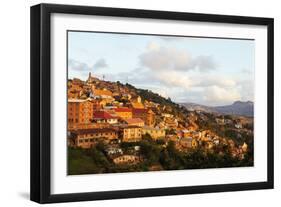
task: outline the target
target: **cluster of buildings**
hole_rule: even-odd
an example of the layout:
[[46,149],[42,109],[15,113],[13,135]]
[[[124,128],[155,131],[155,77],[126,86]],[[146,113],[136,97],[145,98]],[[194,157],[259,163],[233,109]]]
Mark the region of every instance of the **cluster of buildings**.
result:
[[[104,81],[94,77],[90,73],[86,82],[79,79],[73,79],[68,81],[68,100],[67,115],[68,129],[68,145],[76,147],[87,148],[91,148],[101,141],[108,145],[107,154],[115,164],[130,163],[138,163],[142,161],[138,146],[132,149],[130,153],[125,152],[118,146],[123,142],[136,142],[141,141],[144,137],[149,135],[153,140],[163,140],[167,143],[170,140],[174,141],[176,148],[180,151],[185,151],[191,148],[195,148],[203,143],[207,144],[207,148],[210,149],[215,145],[220,144],[223,140],[209,131],[200,131],[198,126],[193,122],[191,117],[189,124],[182,125],[179,118],[170,113],[166,113],[160,105],[160,104],[144,100],[133,91],[121,84]],[[243,151],[245,151],[245,145]]]
[[141,157],[136,154],[137,150],[133,150],[134,153],[128,154],[123,154],[122,150],[116,146],[122,142],[137,142],[141,140],[144,135],[148,135],[155,140],[165,138],[165,129],[157,126],[156,125],[155,117],[156,115],[152,108],[156,106],[152,103],[146,102],[146,104],[143,103],[140,97],[133,94],[128,90],[123,87],[116,87],[116,84],[111,84],[93,77],[92,77],[90,73],[87,81],[82,81],[78,79],[68,80],[68,103],[67,107],[68,137],[68,145],[83,148],[91,148],[101,141],[107,144],[112,149],[108,151],[108,154],[115,163],[124,163],[137,162],[141,161]]

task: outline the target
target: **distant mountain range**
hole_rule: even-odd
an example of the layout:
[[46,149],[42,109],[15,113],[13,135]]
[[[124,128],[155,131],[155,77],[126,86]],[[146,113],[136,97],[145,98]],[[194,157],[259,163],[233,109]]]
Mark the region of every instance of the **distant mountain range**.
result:
[[251,101],[247,101],[245,102],[241,101],[237,101],[230,105],[220,106],[218,106],[214,107],[202,105],[194,103],[181,103],[179,104],[185,107],[190,111],[199,110],[211,113],[215,113],[228,114],[237,115],[250,116],[252,117],[254,113],[254,103]]

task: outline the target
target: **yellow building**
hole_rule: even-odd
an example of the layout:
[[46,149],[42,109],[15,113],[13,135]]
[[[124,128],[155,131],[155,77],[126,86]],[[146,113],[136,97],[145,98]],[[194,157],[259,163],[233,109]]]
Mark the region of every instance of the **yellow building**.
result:
[[139,95],[137,98],[133,99],[131,99],[131,104],[133,108],[137,108],[142,109],[144,108],[144,105],[142,103],[141,98]]
[[121,134],[123,143],[124,142],[136,142],[141,140],[142,136],[142,131],[141,127],[137,126],[125,126],[121,128]]
[[115,129],[111,128],[96,128],[92,129],[85,129],[75,130],[71,132],[70,133],[69,139],[72,140],[74,146],[85,148],[90,148],[100,141],[110,142],[112,140],[116,140],[118,137],[118,133]]
[[122,155],[115,157],[113,160],[114,163],[117,164],[136,164],[140,162],[141,162],[141,160],[140,156],[134,155]]
[[163,129],[156,128],[145,126],[142,129],[142,133],[143,135],[148,134],[154,139],[160,139],[165,137],[165,130]]
[[127,119],[132,118],[132,109],[125,107],[121,107],[123,108],[117,108],[113,109],[118,116],[123,119]]
[[135,108],[140,108],[140,109],[144,108],[144,105],[142,103],[136,102],[131,102],[132,107]]

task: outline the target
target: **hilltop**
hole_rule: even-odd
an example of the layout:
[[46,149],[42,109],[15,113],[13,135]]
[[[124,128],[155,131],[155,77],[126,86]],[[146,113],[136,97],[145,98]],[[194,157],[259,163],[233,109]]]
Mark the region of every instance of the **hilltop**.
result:
[[[122,102],[125,107],[131,102],[123,97],[129,95],[131,100],[140,97],[142,102],[145,106],[149,107],[150,105],[157,106],[156,114],[168,113],[180,118],[180,121],[188,122],[187,118],[190,111],[186,108],[177,103],[173,102],[170,98],[166,98],[150,90],[137,88],[129,83],[122,83],[119,81],[115,82],[102,80],[97,78],[92,77],[90,82],[94,85],[96,89],[103,90],[107,90],[111,91],[113,96],[116,101]],[[91,88],[84,87],[87,85],[87,81],[83,81],[79,79],[72,79],[74,80],[68,79],[69,83],[72,84],[73,81],[78,82],[85,88],[82,94],[79,98],[88,99],[91,95]]]

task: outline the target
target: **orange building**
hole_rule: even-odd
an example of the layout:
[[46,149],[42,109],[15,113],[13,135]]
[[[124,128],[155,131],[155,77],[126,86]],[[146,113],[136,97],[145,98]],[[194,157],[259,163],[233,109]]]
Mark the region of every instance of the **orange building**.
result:
[[96,143],[100,141],[109,142],[118,138],[118,133],[115,129],[111,128],[97,128],[93,129],[84,129],[72,131],[70,136],[69,139],[70,140],[71,140],[74,146],[85,148],[89,148],[93,147]]
[[91,120],[93,119],[93,104],[92,102],[87,100],[73,99],[69,99],[68,102],[68,128],[70,129],[75,128],[76,125],[87,124],[91,124]]
[[155,113],[150,109],[142,109],[138,108],[140,109],[134,109],[132,110],[133,114],[133,118],[138,118],[142,119],[145,123],[145,124],[149,126],[153,126],[155,123]]
[[132,109],[124,107],[120,108],[117,108],[113,109],[117,115],[121,118],[125,119],[132,118]]
[[149,126],[154,126],[155,122],[155,113],[150,109],[148,109],[147,114],[146,124]]
[[138,118],[130,118],[128,119],[124,119],[123,122],[128,125],[131,126],[136,126],[143,127],[144,125],[144,121],[142,119]]

